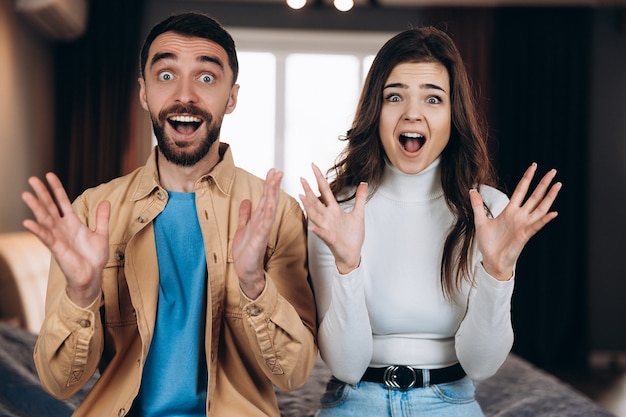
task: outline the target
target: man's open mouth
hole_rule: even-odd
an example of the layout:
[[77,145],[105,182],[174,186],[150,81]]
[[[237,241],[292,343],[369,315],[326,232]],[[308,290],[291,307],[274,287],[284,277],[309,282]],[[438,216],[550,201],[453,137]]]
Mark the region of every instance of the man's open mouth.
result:
[[419,151],[426,141],[426,138],[422,135],[418,133],[414,133],[404,133],[399,136],[399,140],[404,150],[410,153],[414,153]]
[[175,115],[177,116],[172,116],[167,119],[168,122],[177,133],[188,135],[193,133],[200,127],[203,122],[201,118],[195,116],[183,115]]

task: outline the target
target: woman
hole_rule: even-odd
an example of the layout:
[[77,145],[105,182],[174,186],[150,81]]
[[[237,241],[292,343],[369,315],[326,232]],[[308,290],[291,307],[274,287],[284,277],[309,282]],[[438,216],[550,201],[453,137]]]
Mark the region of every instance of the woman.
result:
[[549,171],[526,200],[528,189],[536,170],[536,163],[528,168],[510,199],[495,188],[495,177],[486,147],[486,130],[478,114],[462,59],[452,40],[443,32],[431,27],[407,30],[390,39],[378,53],[367,76],[352,127],[347,134],[347,146],[334,167],[330,185],[316,166],[312,165],[321,197],[317,197],[305,179],[301,179],[304,191],[300,198],[309,218],[309,266],[317,301],[319,324],[319,344],[322,357],[333,373],[318,416],[483,416],[475,397],[475,381],[492,376],[504,361],[513,343],[510,309],[515,263],[527,241],[558,214],[549,210],[562,185],[552,183],[557,171]]

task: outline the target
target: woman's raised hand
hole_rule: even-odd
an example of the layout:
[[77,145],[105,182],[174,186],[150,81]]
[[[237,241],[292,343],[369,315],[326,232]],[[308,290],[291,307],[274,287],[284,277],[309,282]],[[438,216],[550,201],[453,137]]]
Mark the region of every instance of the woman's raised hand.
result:
[[96,214],[96,229],[92,230],[82,222],[74,212],[66,192],[57,176],[49,172],[46,177],[53,195],[54,199],[43,182],[39,178],[31,177],[28,181],[35,194],[27,191],[22,194],[22,199],[35,215],[35,220],[27,219],[23,221],[23,226],[34,234],[47,246],[58,263],[66,278],[68,295],[73,302],[82,307],[86,307],[94,301],[101,290],[102,272],[108,260],[109,252],[109,237],[108,228],[110,212],[110,204],[106,201],[99,204]]
[[305,179],[301,178],[304,194],[299,196],[310,221],[309,230],[319,237],[328,246],[332,253],[339,273],[346,274],[357,268],[360,263],[361,250],[364,239],[364,208],[367,196],[367,183],[362,183],[357,187],[354,206],[352,211],[346,212],[339,206],[332,192],[326,179],[316,165],[312,163],[312,167],[321,196],[321,198],[317,197]]
[[524,202],[531,183],[538,167],[534,162],[526,171],[514,191],[509,202],[503,211],[496,218],[488,218],[484,208],[482,198],[476,190],[470,190],[470,198],[473,209],[477,244],[483,258],[483,266],[490,275],[499,280],[507,280],[512,277],[514,266],[526,243],[549,222],[557,216],[557,211],[549,211],[562,186],[559,181],[550,186],[556,174],[554,169],[546,173],[528,199]]

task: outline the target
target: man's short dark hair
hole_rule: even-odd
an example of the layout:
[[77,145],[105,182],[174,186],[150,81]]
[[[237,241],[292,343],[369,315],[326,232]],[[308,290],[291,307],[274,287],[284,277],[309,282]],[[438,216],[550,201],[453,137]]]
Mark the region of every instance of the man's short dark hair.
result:
[[150,47],[156,37],[166,32],[173,32],[185,36],[202,38],[218,44],[226,51],[231,69],[233,73],[233,85],[236,81],[238,76],[238,62],[234,40],[218,21],[207,15],[196,12],[185,12],[187,13],[176,14],[169,17],[156,25],[152,28],[145,41],[141,50],[140,57],[140,74],[143,78]]

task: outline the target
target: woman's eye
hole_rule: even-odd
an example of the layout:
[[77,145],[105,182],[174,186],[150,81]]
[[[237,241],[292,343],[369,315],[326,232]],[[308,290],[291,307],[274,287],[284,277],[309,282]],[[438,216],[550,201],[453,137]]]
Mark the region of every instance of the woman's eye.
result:
[[212,75],[208,74],[204,74],[200,77],[200,81],[204,83],[211,83],[214,79],[214,77]]
[[168,81],[172,79],[173,77],[172,73],[171,73],[167,71],[164,71],[158,74],[158,79],[162,81]]
[[397,102],[401,101],[401,99],[399,95],[392,93],[393,94],[389,94],[384,98],[388,101],[391,102]]
[[441,98],[437,96],[431,96],[427,98],[426,102],[430,104],[438,104],[442,102]]

